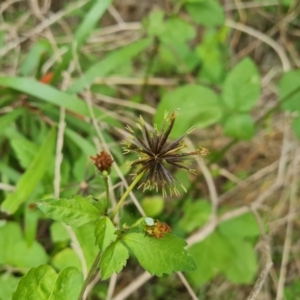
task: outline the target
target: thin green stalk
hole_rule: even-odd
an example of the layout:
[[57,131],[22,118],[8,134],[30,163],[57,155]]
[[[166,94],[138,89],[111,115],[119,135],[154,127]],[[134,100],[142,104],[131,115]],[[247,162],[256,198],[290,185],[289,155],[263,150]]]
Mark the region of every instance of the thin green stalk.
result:
[[110,201],[109,192],[108,177],[109,176],[108,172],[104,171],[106,172],[102,172],[102,177],[103,179],[106,192],[106,211],[108,210],[109,202],[110,202],[109,199]]
[[[85,281],[79,297],[78,300],[82,300],[86,289],[94,274],[95,273],[101,258],[101,252],[100,250],[91,268]],[[136,177],[128,188],[123,195],[118,203],[111,216],[112,221],[129,194],[139,181],[143,175],[143,172],[137,176]],[[103,179],[105,184],[107,200],[109,199],[108,178],[109,177],[104,175],[106,174],[102,174]]]
[[101,255],[102,252],[100,250],[95,260],[84,282],[84,284],[81,290],[80,294],[78,298],[78,300],[82,300],[86,289],[92,278],[97,268],[100,261]]
[[143,171],[142,173],[136,176],[136,177],[128,188],[123,195],[115,208],[111,216],[111,220],[113,220],[119,210],[127,197],[129,194],[139,181],[143,175]]

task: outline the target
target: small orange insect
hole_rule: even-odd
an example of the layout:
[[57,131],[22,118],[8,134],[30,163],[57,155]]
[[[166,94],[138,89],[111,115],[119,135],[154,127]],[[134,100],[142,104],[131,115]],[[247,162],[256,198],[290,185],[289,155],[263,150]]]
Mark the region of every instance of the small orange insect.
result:
[[161,222],[158,220],[154,220],[151,218],[145,218],[145,222],[146,224],[144,230],[147,235],[156,238],[163,238],[167,233],[171,232],[171,230],[170,226],[165,223]]

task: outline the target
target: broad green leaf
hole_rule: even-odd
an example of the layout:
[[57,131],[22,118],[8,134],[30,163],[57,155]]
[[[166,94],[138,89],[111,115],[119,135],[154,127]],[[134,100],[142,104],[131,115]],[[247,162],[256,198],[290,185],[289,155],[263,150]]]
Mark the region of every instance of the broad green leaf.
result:
[[148,18],[146,22],[146,26],[147,34],[152,37],[159,36],[163,35],[165,29],[164,24],[165,24],[164,17],[165,15],[163,11],[159,10],[155,10],[150,13]]
[[82,265],[80,260],[78,256],[74,250],[69,248],[66,248],[56,254],[53,258],[51,262],[51,266],[52,265],[58,270],[62,270],[68,267],[74,267],[81,271],[82,269]]
[[16,190],[7,197],[2,204],[1,210],[6,213],[10,214],[14,213],[23,202],[25,202],[35,189],[38,184],[48,169],[52,164],[53,160],[53,156],[55,141],[55,132],[53,129],[40,148],[30,166],[22,176],[18,182],[16,188]]
[[223,27],[218,30],[212,29],[206,30],[201,42],[196,49],[196,53],[199,58],[201,67],[198,74],[198,77],[201,82],[206,81],[213,84],[222,84],[226,73],[226,63],[228,59],[229,55],[229,50],[227,45],[226,38],[228,35],[229,31],[227,27]]
[[217,232],[214,232],[204,240],[202,242],[195,244],[189,248],[189,252],[194,258],[196,262],[198,267],[195,271],[187,273],[187,275],[192,281],[195,285],[200,286],[208,281],[220,272],[226,269],[231,262],[232,254],[230,245],[227,240],[227,237],[223,237],[222,235]]
[[300,69],[299,69],[295,71],[290,71],[284,74],[280,81],[279,86],[279,97],[282,102],[281,106],[282,104],[283,109],[289,111],[293,112],[296,111],[300,114],[300,100],[299,102],[300,96]]
[[6,223],[1,223],[0,230],[0,265],[8,264],[12,264],[13,262],[12,250],[14,247],[16,242],[20,240],[22,240],[22,234],[20,228],[18,224],[13,222],[4,222]]
[[0,135],[8,128],[11,123],[15,122],[16,119],[24,113],[24,110],[22,109],[15,109],[10,112],[4,115],[0,116]]
[[247,112],[251,110],[258,100],[260,95],[260,78],[259,73],[256,66],[253,61],[249,58],[245,58],[236,65],[228,74],[225,80],[223,88],[222,98],[227,107],[228,107],[232,110],[239,112]]
[[152,197],[144,197],[141,202],[141,205],[146,215],[150,217],[155,217],[157,216],[163,211],[165,202],[163,198],[160,196],[156,196]]
[[224,133],[228,136],[239,139],[240,140],[249,140],[254,136],[255,132],[254,123],[252,117],[248,114],[238,114],[240,115],[235,115],[227,119],[224,125]]
[[50,300],[73,300],[78,298],[82,287],[83,285],[83,278],[82,273],[77,270],[77,269],[73,267],[70,267],[63,269],[59,274],[55,283],[51,297],[47,298]]
[[101,273],[102,280],[105,280],[109,278],[113,273],[117,273],[121,271],[125,265],[129,255],[127,248],[126,248],[119,240],[108,246],[104,252],[101,257],[100,263]]
[[205,224],[209,219],[211,214],[211,210],[212,210],[211,206],[207,201],[203,200],[199,200],[195,202],[187,202],[184,206],[184,216],[180,219],[179,224],[180,228],[184,229],[187,232],[192,232],[194,229],[199,228]]
[[11,145],[19,161],[21,166],[25,169],[29,167],[33,160],[38,150],[38,147],[32,142],[25,138],[21,138],[19,139],[12,139],[11,141]]
[[164,118],[165,111],[171,112],[174,110],[179,108],[179,113],[170,136],[176,138],[184,133],[193,126],[200,128],[216,123],[221,118],[222,114],[218,96],[210,89],[206,87],[198,85],[185,85],[165,94],[161,100],[157,108],[156,114],[154,119],[158,126],[160,128]]
[[252,237],[256,237],[260,235],[260,231],[259,227],[255,218],[252,213],[248,213],[243,215],[229,220],[221,223],[218,227],[218,228],[222,234],[228,236],[228,237],[241,238]]
[[[47,102],[67,109],[80,115],[90,117],[90,113],[87,105],[85,101],[81,100],[75,96],[69,94],[65,92],[60,91],[53,87],[39,82],[33,79],[28,78],[14,77],[2,77],[0,80],[0,85],[11,88],[23,93],[30,95]],[[96,117],[98,117],[109,124],[121,127],[120,126],[120,123],[113,118],[109,116],[98,108],[97,107],[93,107],[94,112]]]
[[115,233],[117,229],[116,228],[110,219],[106,216],[105,216],[98,220],[95,227],[95,233],[96,243],[99,247],[100,251],[105,251],[105,250],[110,244],[116,240],[117,236]]
[[185,241],[171,234],[167,234],[164,238],[158,239],[147,236],[141,233],[130,233],[123,236],[121,240],[136,257],[143,268],[147,270],[148,272],[157,276],[161,276],[164,274],[170,274],[177,271],[191,271],[195,270],[197,266],[192,256],[183,248],[187,245]]
[[19,279],[18,277],[14,277],[14,276],[8,273],[4,273],[0,275],[0,299],[3,300],[10,300],[14,291],[15,291],[18,285]]
[[37,69],[40,62],[41,57],[47,52],[51,51],[51,46],[49,42],[50,41],[44,40],[42,39],[33,44],[33,45],[30,50],[25,59],[22,63],[19,69],[19,73],[24,76],[28,76],[33,75],[35,70]]
[[12,300],[25,300],[29,299],[34,300],[49,300],[52,293],[53,288],[58,276],[53,268],[47,265],[43,265],[36,268],[31,268],[26,275],[22,277],[18,285],[17,289],[13,295]]
[[23,268],[27,268],[39,266],[39,265],[44,264],[48,261],[48,257],[44,249],[39,243],[35,241],[29,246],[25,240],[20,240],[22,241],[17,241],[14,245],[14,249],[10,250],[12,251],[12,260],[11,264],[17,267]]
[[91,196],[85,198],[78,195],[71,199],[49,199],[38,201],[37,204],[40,210],[44,212],[48,216],[57,221],[61,221],[67,224],[67,225],[79,227],[87,223],[96,221],[100,218],[100,214],[98,209],[88,201],[91,201]]
[[217,0],[203,0],[201,1],[186,1],[185,7],[188,12],[193,20],[197,23],[208,27],[209,26],[215,26],[222,25],[224,22],[225,17],[224,14],[223,10],[221,6],[218,2]]
[[177,17],[173,17],[168,19],[167,19],[164,24],[164,29],[160,36],[160,39],[163,43],[168,44],[172,44],[172,45],[180,43],[185,42],[192,39],[196,36],[196,32],[193,26],[192,26],[183,20]]
[[145,51],[147,47],[151,44],[151,39],[142,39],[138,41],[113,52],[109,54],[97,63],[90,68],[84,73],[82,78],[79,79],[67,90],[72,93],[77,93],[81,91],[86,87],[91,85],[97,77],[103,77],[115,70],[121,66],[128,61],[129,61],[139,54],[140,52]]
[[181,43],[175,42],[177,43],[171,43],[167,44],[165,43],[161,43],[156,59],[153,65],[153,72],[159,74],[163,73],[171,76],[176,72],[183,74],[190,72],[196,67],[199,62],[199,60],[195,52],[190,49],[189,45],[185,42],[179,42]]
[[19,224],[12,222],[9,222],[1,224],[0,229],[0,265],[3,264],[12,266],[20,269],[34,267],[47,262],[48,261],[48,257],[44,249],[39,243],[35,241],[30,245],[27,244],[22,234]]
[[80,227],[78,227],[72,228],[74,232],[76,235],[77,239],[84,254],[84,256],[86,263],[88,269],[90,269],[95,259],[95,258],[99,252],[99,247],[95,245],[95,239],[94,235],[95,227],[95,223],[88,223]]
[[51,239],[53,243],[64,242],[66,242],[70,240],[70,237],[67,231],[66,226],[64,226],[62,222],[53,222],[50,227]]
[[239,284],[247,284],[252,283],[258,269],[257,259],[255,254],[254,247],[250,242],[244,241],[230,237],[228,240],[231,246],[232,252],[232,258],[230,263],[223,271],[223,272],[227,279],[234,283]]

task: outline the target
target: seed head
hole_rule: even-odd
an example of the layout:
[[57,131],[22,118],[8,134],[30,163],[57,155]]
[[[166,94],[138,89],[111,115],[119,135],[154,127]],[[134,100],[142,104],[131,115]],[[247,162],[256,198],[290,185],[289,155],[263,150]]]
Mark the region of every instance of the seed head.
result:
[[168,138],[174,125],[177,115],[177,109],[169,115],[165,112],[164,120],[161,131],[159,133],[155,125],[153,130],[148,129],[145,122],[141,116],[140,121],[137,125],[142,134],[141,138],[127,125],[127,129],[130,133],[131,137],[130,141],[123,141],[124,147],[123,146],[124,153],[128,153],[132,152],[138,154],[139,158],[131,163],[131,167],[137,167],[136,176],[142,173],[146,174],[145,180],[141,184],[139,187],[143,187],[143,191],[148,190],[156,190],[161,189],[164,197],[168,194],[166,190],[168,187],[170,195],[179,195],[179,192],[176,186],[176,183],[181,185],[182,189],[186,191],[184,187],[175,176],[168,169],[166,165],[177,167],[186,170],[195,174],[195,170],[188,168],[185,163],[192,158],[192,156],[200,157],[208,154],[210,152],[206,149],[201,147],[192,152],[182,153],[181,150],[186,147],[183,141],[184,138],[191,130],[174,141],[168,143]]
[[104,172],[105,171],[109,173],[110,173],[110,169],[113,162],[113,160],[111,156],[106,152],[104,151],[102,151],[98,153],[95,157],[91,156],[90,157],[94,164],[100,172]]

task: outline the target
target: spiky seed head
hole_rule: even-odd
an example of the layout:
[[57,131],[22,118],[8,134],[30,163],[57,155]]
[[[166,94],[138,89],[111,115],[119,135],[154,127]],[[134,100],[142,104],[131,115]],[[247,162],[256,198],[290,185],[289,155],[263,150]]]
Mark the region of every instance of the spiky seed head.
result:
[[192,129],[174,141],[169,142],[168,139],[178,114],[178,110],[175,110],[169,115],[166,111],[164,115],[164,120],[161,131],[159,132],[155,124],[154,130],[148,129],[144,120],[141,116],[140,121],[137,125],[143,136],[139,137],[128,125],[127,128],[131,135],[130,141],[123,141],[124,148],[123,146],[124,153],[132,152],[138,154],[138,159],[131,162],[131,167],[137,167],[136,176],[142,173],[145,173],[145,179],[140,185],[144,190],[162,190],[163,197],[167,197],[167,188],[170,195],[180,195],[176,185],[179,184],[186,191],[185,189],[176,177],[168,170],[167,165],[186,170],[195,174],[195,170],[188,168],[185,163],[195,157],[201,157],[210,153],[208,150],[202,147],[197,148],[195,151],[184,153],[180,151],[187,146],[182,142],[184,138]]

